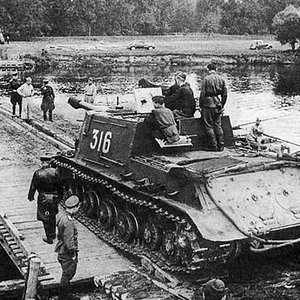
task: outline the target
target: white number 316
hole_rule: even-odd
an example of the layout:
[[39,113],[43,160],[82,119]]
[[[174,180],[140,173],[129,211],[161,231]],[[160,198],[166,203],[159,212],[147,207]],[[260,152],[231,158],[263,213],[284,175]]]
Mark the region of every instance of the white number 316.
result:
[[93,129],[92,134],[92,140],[90,144],[90,148],[94,150],[95,149],[97,148],[97,151],[99,151],[103,153],[108,153],[110,149],[111,144],[112,132],[108,131],[106,132],[100,131],[96,129]]

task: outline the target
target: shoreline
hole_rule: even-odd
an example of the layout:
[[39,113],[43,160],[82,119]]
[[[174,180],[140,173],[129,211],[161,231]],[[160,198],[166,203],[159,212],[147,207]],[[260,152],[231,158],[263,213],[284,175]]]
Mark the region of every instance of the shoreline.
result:
[[[169,65],[203,65],[212,60],[221,65],[262,65],[269,64],[286,65],[293,64],[299,61],[299,54],[297,50],[294,54],[288,45],[281,45],[272,35],[260,36],[239,36],[217,35],[208,36],[204,34],[189,34],[191,35],[157,36],[109,36],[85,37],[64,37],[39,38],[26,42],[22,42],[12,41],[10,44],[2,45],[2,59],[31,58],[35,60],[38,66],[55,66],[55,64],[63,64],[77,66],[86,64],[89,66],[118,66]],[[132,51],[127,48],[128,43],[133,40],[143,40],[156,46],[154,50],[137,49]],[[271,45],[273,49],[251,50],[248,48],[252,42],[259,39],[263,40]]]

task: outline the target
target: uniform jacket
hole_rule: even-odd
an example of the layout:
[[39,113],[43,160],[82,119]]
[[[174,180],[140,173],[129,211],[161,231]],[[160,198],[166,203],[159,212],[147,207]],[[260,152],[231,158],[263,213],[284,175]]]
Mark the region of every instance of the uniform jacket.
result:
[[36,190],[38,193],[38,200],[37,219],[42,221],[46,221],[58,212],[58,203],[62,196],[62,191],[58,176],[55,168],[47,167],[42,167],[42,168],[34,172],[30,187],[28,194],[28,199],[33,201]]
[[185,83],[179,87],[172,95],[166,97],[165,104],[166,107],[172,110],[177,110],[182,111],[183,114],[187,117],[191,117],[194,115],[195,111],[196,105],[193,92],[189,84],[190,83]]
[[[226,84],[224,79],[214,71],[212,71],[209,75],[204,78],[200,95],[199,102],[200,108],[223,108],[227,100],[227,89]],[[221,96],[221,99],[218,97]]]
[[57,217],[57,219],[56,223],[58,231],[57,236],[58,241],[56,246],[54,251],[60,254],[66,254],[72,256],[74,256],[78,250],[78,233],[77,228],[74,221],[74,218],[64,210],[61,210]]
[[43,97],[41,105],[41,108],[43,111],[52,110],[50,111],[54,110],[55,107],[54,102],[55,95],[52,87],[48,85],[44,85],[41,90],[41,95],[42,93]]
[[174,142],[178,141],[180,139],[176,124],[174,118],[172,111],[167,108],[163,107],[161,108],[151,110],[154,117],[154,118],[158,124],[159,127],[167,141],[171,143]]
[[22,97],[17,93],[17,89],[21,86],[21,83],[19,79],[12,78],[9,82],[9,89],[11,93],[11,102],[14,103],[20,102],[22,99]]

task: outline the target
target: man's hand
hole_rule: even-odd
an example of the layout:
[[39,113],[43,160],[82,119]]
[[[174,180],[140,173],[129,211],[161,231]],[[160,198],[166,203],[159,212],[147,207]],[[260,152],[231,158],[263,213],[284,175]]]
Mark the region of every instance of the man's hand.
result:
[[78,262],[78,252],[75,252],[74,256],[72,258],[77,264]]

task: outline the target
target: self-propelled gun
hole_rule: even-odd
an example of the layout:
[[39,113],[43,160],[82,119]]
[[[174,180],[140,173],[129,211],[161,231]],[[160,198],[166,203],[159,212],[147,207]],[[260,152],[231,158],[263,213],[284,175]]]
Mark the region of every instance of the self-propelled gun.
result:
[[101,228],[111,240],[112,244],[136,255],[145,255],[160,265],[163,269],[171,271],[190,272],[207,269],[216,265],[225,263],[238,255],[244,247],[256,252],[262,252],[298,242],[300,238],[300,171],[298,162],[268,158],[260,156],[249,157],[235,149],[232,129],[228,116],[222,117],[226,149],[222,152],[204,152],[205,136],[201,118],[182,119],[178,121],[180,135],[189,137],[190,143],[161,145],[152,137],[144,121],[145,114],[116,112],[97,112],[94,107],[70,97],[69,102],[74,108],[83,108],[87,110],[82,126],[74,155],[58,155],[52,158],[52,164],[59,168],[66,193],[75,193],[80,197],[82,204],[82,212]]

